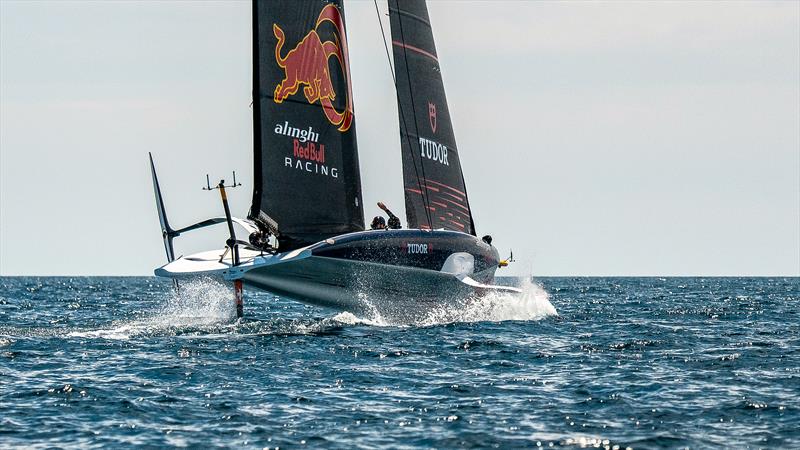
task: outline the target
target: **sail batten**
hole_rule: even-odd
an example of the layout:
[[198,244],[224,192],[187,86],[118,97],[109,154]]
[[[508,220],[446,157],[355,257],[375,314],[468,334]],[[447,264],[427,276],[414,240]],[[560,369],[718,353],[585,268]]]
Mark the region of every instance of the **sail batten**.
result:
[[412,228],[435,229],[441,228],[475,234],[474,225],[451,121],[427,8],[424,0],[389,0],[392,49],[395,69],[400,126],[404,186],[408,226]]
[[336,235],[364,229],[362,201],[346,34],[343,8],[339,0],[320,1],[316,0],[265,1],[253,0],[254,189],[252,205],[248,216],[262,227],[278,233],[281,250],[296,248]]

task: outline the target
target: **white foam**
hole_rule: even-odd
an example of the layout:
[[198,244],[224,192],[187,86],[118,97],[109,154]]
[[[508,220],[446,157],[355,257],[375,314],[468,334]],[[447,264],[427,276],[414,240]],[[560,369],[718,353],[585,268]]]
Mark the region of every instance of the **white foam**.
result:
[[[536,320],[558,314],[549,300],[549,295],[542,286],[527,280],[522,280],[522,294],[506,293],[491,293],[487,295],[450,302],[425,312],[410,321],[389,320],[381,314],[379,299],[371,299],[365,294],[358,295],[369,311],[357,315],[350,312],[342,312],[310,324],[292,322],[291,333],[314,333],[332,326],[349,326],[362,325],[382,327],[413,326],[430,326],[462,322],[478,322],[523,321]],[[124,340],[143,335],[174,335],[184,330],[198,329],[211,334],[228,333],[237,326],[234,293],[231,285],[212,278],[200,278],[181,282],[179,292],[171,291],[165,298],[163,304],[135,320],[119,322],[110,327],[96,330],[76,331],[69,333],[69,337],[77,337]]]
[[128,339],[132,336],[147,334],[174,334],[175,330],[183,328],[206,327],[213,325],[228,324],[232,323],[236,317],[235,301],[232,286],[215,279],[206,277],[182,281],[177,292],[172,289],[162,305],[151,311],[144,317],[131,321],[122,322],[111,328],[87,331],[76,331],[68,334],[72,337],[83,337],[113,339]]
[[378,316],[380,318],[361,318],[349,312],[343,312],[335,315],[329,319],[329,320],[346,325],[359,325],[382,326],[391,326],[392,324],[384,320]]
[[542,286],[533,282],[529,279],[521,279],[519,287],[523,293],[492,292],[485,295],[445,301],[433,308],[426,306],[418,311],[408,311],[408,314],[382,314],[382,309],[388,306],[383,299],[360,293],[358,298],[368,311],[357,315],[349,312],[340,313],[328,319],[344,324],[353,325],[388,326],[430,326],[462,322],[476,322],[525,321],[536,320],[559,314],[549,300],[549,295]]
[[167,322],[173,326],[191,326],[215,324],[233,321],[236,317],[235,298],[232,283],[224,283],[214,278],[205,277],[191,280],[187,282],[182,282],[178,291],[172,291],[172,295],[156,313],[154,318],[161,322]]
[[538,320],[550,316],[559,315],[549,300],[549,295],[542,286],[527,279],[522,279],[519,288],[523,290],[522,294],[498,292],[493,292],[481,297],[475,297],[455,302],[451,305],[444,306],[430,311],[422,321],[420,325],[435,325],[459,322],[476,322],[487,321],[491,322],[512,321],[525,321]]

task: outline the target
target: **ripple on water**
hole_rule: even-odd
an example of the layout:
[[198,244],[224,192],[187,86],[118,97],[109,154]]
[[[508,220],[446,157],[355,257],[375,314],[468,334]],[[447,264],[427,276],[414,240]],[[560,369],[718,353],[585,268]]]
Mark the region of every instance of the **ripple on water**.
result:
[[199,280],[175,294],[168,284],[149,278],[0,278],[0,424],[3,446],[235,446],[248,448],[352,445],[366,447],[634,447],[798,447],[800,356],[799,286],[797,278],[550,278],[527,284],[521,301],[497,295],[432,312],[416,323],[392,323],[377,315],[362,317],[348,313],[330,313],[256,291],[246,293],[246,318],[235,320],[230,287],[212,280]]

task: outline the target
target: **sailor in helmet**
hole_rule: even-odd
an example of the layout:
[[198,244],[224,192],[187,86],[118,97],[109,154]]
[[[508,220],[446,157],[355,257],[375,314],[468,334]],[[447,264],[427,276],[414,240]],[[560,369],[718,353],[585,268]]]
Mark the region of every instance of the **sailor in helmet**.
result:
[[386,207],[384,203],[378,202],[377,206],[385,212],[386,212],[389,217],[388,224],[387,223],[382,216],[375,216],[372,221],[371,226],[371,230],[384,229],[401,229],[401,224],[400,219],[396,216]]
[[370,226],[371,230],[382,230],[386,229],[386,223],[383,217],[381,216],[375,216],[372,221]]

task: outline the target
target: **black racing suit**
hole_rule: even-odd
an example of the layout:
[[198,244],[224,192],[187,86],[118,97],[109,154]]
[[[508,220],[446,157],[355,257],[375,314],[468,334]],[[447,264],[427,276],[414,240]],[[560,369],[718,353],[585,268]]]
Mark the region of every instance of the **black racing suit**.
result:
[[384,211],[388,214],[389,218],[389,219],[387,223],[387,229],[399,229],[401,228],[401,224],[400,219],[387,209]]

